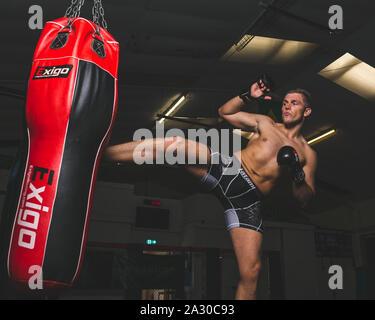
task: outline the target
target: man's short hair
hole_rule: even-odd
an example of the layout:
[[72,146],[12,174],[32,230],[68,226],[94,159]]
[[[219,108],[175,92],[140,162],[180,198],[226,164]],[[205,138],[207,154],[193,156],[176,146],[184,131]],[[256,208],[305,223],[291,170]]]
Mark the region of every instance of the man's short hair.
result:
[[297,93],[302,95],[305,106],[306,107],[311,108],[311,96],[310,92],[304,89],[298,88],[297,89],[293,89],[288,91],[286,94],[286,95],[292,93]]

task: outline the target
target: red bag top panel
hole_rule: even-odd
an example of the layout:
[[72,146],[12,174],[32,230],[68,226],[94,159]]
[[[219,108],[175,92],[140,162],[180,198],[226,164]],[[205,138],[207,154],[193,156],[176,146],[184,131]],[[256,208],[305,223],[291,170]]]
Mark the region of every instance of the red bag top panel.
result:
[[66,32],[70,29],[64,28],[68,23],[68,18],[62,18],[52,21],[46,23],[34,54],[34,60],[51,60],[64,57],[74,57],[83,60],[89,61],[94,63],[111,74],[116,80],[118,75],[119,51],[119,43],[104,29],[100,27],[100,32],[101,36],[95,35],[97,39],[104,41],[105,57],[103,58],[96,54],[92,48],[93,38],[96,26],[93,22],[80,17],[78,18],[74,18],[71,27],[66,44],[62,47],[58,49],[53,49],[50,47],[60,31]]

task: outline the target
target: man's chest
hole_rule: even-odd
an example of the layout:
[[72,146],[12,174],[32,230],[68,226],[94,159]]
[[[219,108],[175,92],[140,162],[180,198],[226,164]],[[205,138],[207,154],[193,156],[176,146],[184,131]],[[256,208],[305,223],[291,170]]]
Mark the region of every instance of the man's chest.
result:
[[279,150],[284,146],[289,146],[293,147],[296,151],[298,155],[300,162],[302,166],[306,163],[306,151],[305,142],[299,140],[289,139],[280,129],[276,128],[271,128],[271,129],[261,133],[257,138],[262,145],[263,148],[267,148],[276,156]]

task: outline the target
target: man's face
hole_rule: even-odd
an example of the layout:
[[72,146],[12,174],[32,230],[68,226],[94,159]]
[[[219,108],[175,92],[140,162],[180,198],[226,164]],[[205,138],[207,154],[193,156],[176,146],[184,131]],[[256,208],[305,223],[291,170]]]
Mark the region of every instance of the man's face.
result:
[[303,97],[301,94],[297,93],[289,93],[284,97],[282,105],[282,115],[283,123],[291,125],[292,124],[301,122],[304,118],[305,114],[305,106],[304,102]]

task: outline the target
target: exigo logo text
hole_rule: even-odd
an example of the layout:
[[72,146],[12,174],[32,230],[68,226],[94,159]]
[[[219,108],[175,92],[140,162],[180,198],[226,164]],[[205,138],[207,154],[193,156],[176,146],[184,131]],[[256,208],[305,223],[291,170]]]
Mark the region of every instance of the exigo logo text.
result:
[[38,67],[34,75],[33,79],[37,79],[58,78],[66,78],[69,76],[70,72],[73,67],[72,65],[62,65],[58,66],[46,66],[42,67],[42,66]]
[[[25,204],[20,208],[17,223],[21,227],[18,239],[18,245],[28,249],[34,249],[36,237],[36,231],[37,231],[41,214],[49,212],[50,207],[46,206],[43,206],[44,199],[43,198],[43,193],[46,189],[46,185],[52,185],[54,177],[54,172],[55,171],[40,167],[35,167],[32,174],[31,182],[29,182]],[[36,187],[35,180],[43,181],[43,185]],[[39,179],[36,178],[38,174]]]

